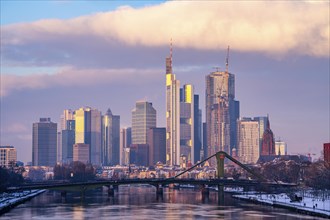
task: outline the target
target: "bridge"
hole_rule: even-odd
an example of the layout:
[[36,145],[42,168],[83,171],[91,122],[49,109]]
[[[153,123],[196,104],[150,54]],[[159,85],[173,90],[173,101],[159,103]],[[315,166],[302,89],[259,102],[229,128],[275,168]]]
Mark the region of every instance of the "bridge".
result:
[[[80,191],[84,195],[85,191],[90,189],[104,186],[108,186],[108,196],[114,196],[114,189],[121,185],[144,184],[148,184],[156,187],[156,191],[157,195],[163,195],[163,188],[171,184],[188,185],[198,185],[201,189],[202,195],[208,196],[209,192],[209,186],[217,186],[219,201],[224,201],[224,187],[227,186],[259,189],[265,189],[265,188],[278,190],[279,189],[295,187],[297,184],[283,183],[268,180],[261,175],[255,172],[248,167],[229,155],[225,151],[220,151],[215,154],[196,164],[190,168],[182,172],[171,178],[135,179],[105,180],[82,182],[45,182],[37,184],[26,184],[15,187],[8,187],[6,191],[34,190],[32,189],[46,189],[61,190],[63,195],[65,195],[67,191]],[[192,170],[206,161],[214,157],[217,159],[217,179],[187,179],[177,178],[185,173]],[[226,179],[224,176],[224,159],[227,158],[257,178],[253,180],[247,180],[241,179],[237,180],[231,179]]]

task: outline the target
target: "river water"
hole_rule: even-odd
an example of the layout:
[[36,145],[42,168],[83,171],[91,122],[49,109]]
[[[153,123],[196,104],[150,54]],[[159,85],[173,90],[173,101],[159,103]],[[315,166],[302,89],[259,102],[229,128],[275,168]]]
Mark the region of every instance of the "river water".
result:
[[217,192],[210,191],[208,198],[202,197],[201,191],[192,189],[171,189],[165,188],[164,193],[162,197],[157,197],[155,188],[151,186],[120,186],[113,197],[109,197],[106,189],[99,189],[86,192],[85,196],[82,198],[80,192],[68,192],[64,198],[58,191],[48,191],[16,207],[9,212],[2,215],[0,219],[42,219],[53,219],[57,220],[68,219],[126,219],[149,220],[153,219],[157,220],[162,219],[172,220],[181,219],[245,219],[250,220],[267,219],[319,219],[315,217],[295,213],[288,210],[253,204],[231,198],[230,194],[225,195],[224,205],[218,206]]

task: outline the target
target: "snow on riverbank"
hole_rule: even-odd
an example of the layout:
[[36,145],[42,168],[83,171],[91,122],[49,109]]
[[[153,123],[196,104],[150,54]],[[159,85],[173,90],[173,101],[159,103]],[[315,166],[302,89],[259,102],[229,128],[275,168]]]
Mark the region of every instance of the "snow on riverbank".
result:
[[309,197],[303,197],[301,202],[290,202],[290,198],[284,193],[280,194],[259,194],[256,192],[252,194],[251,193],[247,194],[233,195],[234,198],[242,199],[260,203],[276,206],[292,209],[312,214],[320,215],[324,217],[330,217],[330,198],[322,198],[324,199],[319,198],[317,199]]
[[24,202],[25,201],[34,197],[46,191],[47,190],[30,190],[32,191],[27,191],[11,193],[4,193],[0,194],[0,214],[5,212],[12,208],[13,207]]

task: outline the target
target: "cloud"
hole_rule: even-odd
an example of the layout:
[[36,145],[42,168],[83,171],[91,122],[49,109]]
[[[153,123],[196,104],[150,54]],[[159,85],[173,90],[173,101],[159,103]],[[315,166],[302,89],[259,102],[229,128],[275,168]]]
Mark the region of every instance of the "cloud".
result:
[[29,89],[40,89],[61,86],[67,87],[70,86],[74,86],[79,87],[95,85],[109,85],[120,82],[123,85],[130,85],[147,83],[163,76],[161,70],[153,69],[79,69],[71,67],[67,67],[54,74],[41,74],[19,75],[1,74],[1,84],[0,93],[2,97],[6,96],[15,91],[19,91]]
[[[95,60],[99,57],[104,59],[104,54],[97,56],[99,51],[103,51],[103,47],[107,48],[108,52],[115,54],[118,50],[118,45],[132,47],[161,47],[169,44],[169,39],[173,37],[175,47],[209,50],[217,50],[225,48],[229,44],[235,51],[248,52],[258,52],[275,55],[290,53],[320,57],[329,57],[329,9],[327,1],[316,4],[307,2],[267,1],[243,1],[238,2],[232,1],[210,1],[206,2],[196,1],[170,1],[158,5],[135,9],[128,6],[119,8],[115,11],[98,13],[66,20],[52,19],[42,20],[30,23],[22,23],[2,26],[2,52],[5,61],[27,61],[41,65],[47,65],[48,60],[42,59],[45,55],[50,59],[60,59],[63,63],[76,59],[91,62],[94,54]],[[72,52],[76,49],[80,52]],[[129,51],[125,54],[129,56]],[[43,62],[38,62],[39,58]]]
[[9,126],[3,127],[1,125],[1,132],[10,133],[23,133],[30,130],[28,128],[25,124],[21,123],[15,122],[8,125]]

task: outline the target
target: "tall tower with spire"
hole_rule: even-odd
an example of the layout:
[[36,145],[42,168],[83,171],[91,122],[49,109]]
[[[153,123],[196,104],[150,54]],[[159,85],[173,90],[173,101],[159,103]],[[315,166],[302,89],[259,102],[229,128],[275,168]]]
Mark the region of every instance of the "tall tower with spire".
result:
[[267,127],[263,134],[262,143],[261,152],[261,156],[268,155],[276,155],[275,150],[275,142],[274,135],[271,129],[270,130],[270,125],[268,115],[267,118]]
[[172,41],[171,39],[170,48],[170,56],[166,58],[166,163],[169,165],[179,165],[180,161],[180,81],[176,79],[176,77],[172,70],[172,51],[173,53],[172,45]]

